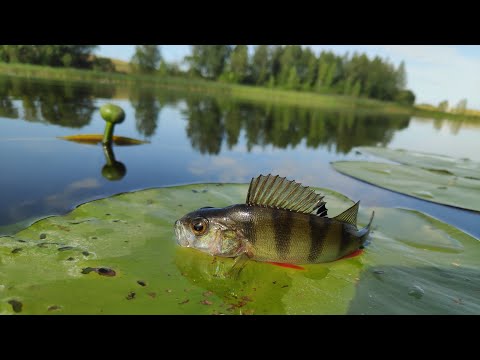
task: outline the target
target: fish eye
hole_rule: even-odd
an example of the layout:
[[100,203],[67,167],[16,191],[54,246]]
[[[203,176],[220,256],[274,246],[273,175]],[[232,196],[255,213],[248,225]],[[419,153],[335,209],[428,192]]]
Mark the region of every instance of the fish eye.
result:
[[203,235],[206,231],[208,227],[208,223],[206,219],[202,218],[196,218],[192,220],[191,225],[191,226],[193,233],[197,236]]

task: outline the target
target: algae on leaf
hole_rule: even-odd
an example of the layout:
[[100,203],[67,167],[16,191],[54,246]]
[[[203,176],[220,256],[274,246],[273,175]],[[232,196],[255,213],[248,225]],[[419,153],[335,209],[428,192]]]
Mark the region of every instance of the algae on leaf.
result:
[[[177,247],[173,227],[174,221],[190,211],[205,206],[221,207],[244,202],[248,184],[198,184],[146,190],[123,194],[83,204],[67,215],[44,218],[12,236],[0,237],[0,314],[336,314],[373,312],[388,313],[427,313],[433,310],[439,313],[475,313],[480,311],[478,303],[473,296],[473,289],[479,289],[478,263],[480,244],[477,240],[448,225],[417,212],[395,209],[375,209],[376,215],[373,225],[372,242],[361,256],[326,264],[306,265],[302,271],[277,267],[267,263],[249,262],[237,279],[224,277],[233,259],[216,258],[193,249]],[[353,204],[347,197],[325,189],[315,189],[325,194],[330,217],[335,216]],[[372,209],[362,207],[359,216],[359,227],[367,223]],[[384,278],[372,278],[372,269],[384,269]],[[451,284],[458,276],[469,278],[469,283],[463,288],[463,282]],[[396,283],[404,293],[392,297],[392,288]],[[397,304],[402,294],[409,304]],[[411,224],[409,232],[405,233],[406,223]],[[463,302],[457,306],[454,301]]]
[[332,163],[335,169],[344,174],[380,187],[425,200],[438,203],[476,211],[480,211],[480,180],[464,178],[451,175],[440,174],[411,166],[361,161],[340,161]]

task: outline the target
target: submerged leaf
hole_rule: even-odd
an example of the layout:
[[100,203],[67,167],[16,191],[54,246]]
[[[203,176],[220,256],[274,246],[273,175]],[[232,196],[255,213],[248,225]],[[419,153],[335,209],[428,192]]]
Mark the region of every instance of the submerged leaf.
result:
[[[480,180],[443,175],[410,166],[360,161],[341,161],[333,163],[333,167],[338,171],[344,174],[372,184],[377,186],[432,202],[448,205],[471,210],[480,211]],[[388,175],[385,174],[385,169],[389,171]]]
[[[82,134],[78,135],[74,135],[58,137],[58,138],[70,141],[87,144],[98,144],[102,142],[103,138],[103,134]],[[112,139],[113,143],[118,146],[137,145],[149,143],[150,142],[126,137],[118,136],[114,135]]]
[[[176,246],[173,223],[188,211],[207,206],[221,207],[244,202],[248,188],[247,184],[196,185],[154,189],[122,194],[83,204],[67,215],[45,218],[12,236],[0,237],[0,314],[10,314],[21,309],[21,314],[283,314],[405,313],[480,313],[478,297],[480,242],[451,226],[414,211],[376,208],[371,243],[360,256],[326,264],[304,265],[305,271],[278,267],[267,263],[249,261],[237,279],[225,277],[234,259],[213,257],[195,250]],[[354,204],[347,198],[328,189],[315,189],[324,194],[332,218]],[[360,206],[359,226],[367,224],[372,209]],[[12,253],[22,239],[22,252]],[[192,193],[196,188],[209,191]],[[48,246],[37,246],[48,240]],[[57,251],[70,246],[69,251]]]

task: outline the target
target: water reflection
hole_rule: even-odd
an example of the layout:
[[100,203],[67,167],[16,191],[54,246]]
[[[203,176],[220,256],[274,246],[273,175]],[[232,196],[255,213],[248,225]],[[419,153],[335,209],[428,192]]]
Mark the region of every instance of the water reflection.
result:
[[348,153],[353,147],[363,145],[386,145],[392,138],[395,131],[409,127],[409,116],[392,116],[337,112],[328,112],[312,109],[277,106],[260,106],[251,104],[227,102],[223,103],[212,98],[187,99],[187,109],[183,112],[188,122],[186,129],[187,135],[190,139],[193,148],[203,154],[219,154],[225,140],[229,149],[238,144],[241,131],[245,130],[246,145],[249,152],[256,145],[264,146],[271,145],[277,148],[296,148],[303,140],[308,148],[315,148],[325,144],[330,151],[334,146],[338,153]]
[[[342,154],[349,153],[354,146],[386,145],[391,141],[395,132],[407,128],[410,122],[410,117],[406,115],[385,115],[339,111],[332,111],[267,104],[263,105],[239,102],[223,97],[207,97],[196,94],[170,90],[147,88],[135,83],[125,87],[97,83],[75,84],[68,82],[48,82],[16,78],[0,77],[0,116],[7,118],[22,118],[28,121],[39,121],[74,128],[80,128],[89,124],[96,108],[95,98],[128,98],[134,110],[135,126],[138,133],[150,139],[155,136],[161,111],[166,105],[177,106],[180,100],[186,101],[181,113],[187,121],[185,131],[193,149],[202,154],[219,155],[223,145],[230,150],[239,144],[243,135],[247,150],[251,151],[254,146],[272,146],[276,148],[295,148],[301,144],[314,149],[323,145],[330,151]],[[451,121],[434,118],[432,126],[439,132],[446,124],[453,135],[457,135],[463,126],[480,126],[472,121],[461,120]],[[419,121],[432,121],[421,119],[415,119]]]
[[[246,140],[246,146],[249,151],[256,145],[262,146],[271,145],[277,148],[294,148],[304,141],[307,147],[314,148],[323,145],[340,153],[348,153],[354,146],[363,145],[387,144],[395,131],[408,127],[409,116],[368,115],[340,112],[327,112],[316,109],[299,108],[290,106],[264,105],[237,102],[226,98],[200,97],[196,95],[167,91],[161,91],[143,87],[138,84],[132,84],[127,93],[131,104],[135,112],[135,125],[138,132],[145,137],[153,137],[156,131],[161,110],[167,104],[175,105],[180,99],[185,99],[186,107],[182,112],[187,121],[186,132],[193,149],[203,154],[220,154],[223,142],[230,149],[237,145],[243,130]],[[44,121],[65,127],[80,128],[89,124],[95,109],[95,98],[112,98],[116,93],[116,89],[113,85],[82,84],[43,82],[13,78],[0,78],[0,116],[8,118],[22,118],[29,121]],[[12,99],[20,100],[21,106],[16,106]]]
[[220,152],[222,143],[224,136],[224,120],[223,115],[217,103],[214,99],[208,98],[204,100],[196,99],[187,99],[187,108],[183,113],[186,117],[188,122],[186,129],[187,136],[189,137],[193,148],[197,150],[201,153],[216,154]]
[[415,118],[416,122],[429,124],[433,122],[433,128],[438,131],[441,131],[444,127],[449,129],[450,134],[454,135],[458,135],[461,129],[467,129],[480,128],[480,122],[475,120],[467,119],[458,119],[452,120],[444,118],[434,118],[433,120],[428,118]]
[[129,99],[133,108],[135,109],[135,122],[137,131],[146,137],[152,137],[155,133],[157,126],[158,117],[162,107],[151,89],[147,89],[135,86],[130,89],[130,94]]
[[113,149],[111,145],[102,145],[106,161],[106,164],[102,168],[102,176],[108,180],[113,181],[121,180],[125,176],[127,169],[125,165],[121,162],[117,161],[114,154]]
[[0,116],[11,118],[19,118],[20,107],[16,108],[13,104],[12,99],[16,100],[20,100],[24,120],[36,122],[48,122],[52,124],[73,128],[80,128],[90,123],[95,107],[95,97],[112,97],[114,90],[112,87],[104,87],[92,84],[82,84],[43,82],[38,81],[13,78],[6,78],[0,77]]
[[18,113],[18,109],[14,106],[10,96],[11,83],[9,87],[9,84],[4,84],[0,79],[0,115],[1,117],[10,118],[18,118],[19,114]]

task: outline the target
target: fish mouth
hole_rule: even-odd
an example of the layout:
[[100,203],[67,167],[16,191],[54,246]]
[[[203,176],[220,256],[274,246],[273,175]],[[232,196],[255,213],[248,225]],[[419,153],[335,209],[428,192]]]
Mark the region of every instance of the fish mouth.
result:
[[185,231],[184,227],[180,221],[181,220],[177,220],[175,223],[175,230],[176,240],[177,244],[183,247],[190,247],[190,243],[187,239],[187,235]]

